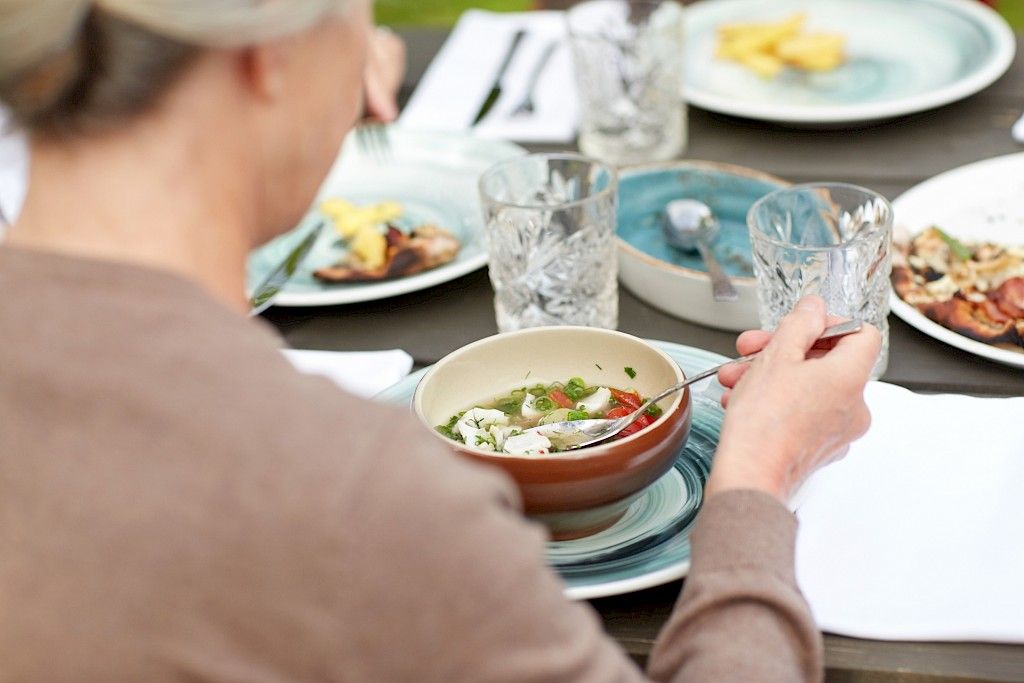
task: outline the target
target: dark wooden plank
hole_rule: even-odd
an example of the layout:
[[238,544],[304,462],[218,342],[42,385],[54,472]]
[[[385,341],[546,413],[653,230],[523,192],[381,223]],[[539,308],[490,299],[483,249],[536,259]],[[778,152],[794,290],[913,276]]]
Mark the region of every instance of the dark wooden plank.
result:
[[[1024,648],[1019,646],[976,643],[918,643],[873,641],[825,635],[827,680],[846,683],[876,681],[902,681],[918,683],[933,683],[937,681],[987,681],[1000,682],[1024,680]],[[644,665],[659,631],[667,619],[682,587],[682,582],[677,581],[663,586],[627,595],[595,600],[590,602],[601,615],[607,630],[639,664]]]

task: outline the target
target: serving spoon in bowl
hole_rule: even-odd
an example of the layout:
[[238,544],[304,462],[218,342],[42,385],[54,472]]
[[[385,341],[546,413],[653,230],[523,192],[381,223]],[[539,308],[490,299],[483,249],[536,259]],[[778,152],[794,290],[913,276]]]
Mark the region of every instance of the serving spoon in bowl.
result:
[[[565,421],[541,425],[525,430],[546,436],[559,450],[574,450],[606,440],[618,434],[637,419],[654,404],[694,383],[715,375],[720,369],[730,364],[748,362],[756,358],[759,352],[730,360],[690,377],[652,397],[630,414],[616,419],[592,419]],[[827,327],[817,341],[819,342],[856,333],[862,329],[863,323],[857,319]]]

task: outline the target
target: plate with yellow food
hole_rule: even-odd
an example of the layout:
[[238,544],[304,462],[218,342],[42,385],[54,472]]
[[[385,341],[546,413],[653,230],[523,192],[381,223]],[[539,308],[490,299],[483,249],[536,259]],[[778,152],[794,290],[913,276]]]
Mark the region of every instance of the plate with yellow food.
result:
[[1002,17],[978,0],[701,0],[688,8],[686,98],[695,106],[726,114],[793,125],[838,126],[892,118],[949,104],[982,90],[1001,76],[1011,65],[1015,51],[1015,35]]
[[248,263],[248,280],[250,291],[277,267],[318,222],[327,222],[307,258],[273,303],[279,306],[315,306],[353,303],[386,298],[431,287],[475,271],[486,264],[487,254],[477,183],[482,172],[499,161],[525,153],[521,147],[510,143],[477,139],[467,135],[422,133],[391,126],[386,131],[390,149],[384,158],[361,147],[353,135],[346,143],[301,225],[251,253]]

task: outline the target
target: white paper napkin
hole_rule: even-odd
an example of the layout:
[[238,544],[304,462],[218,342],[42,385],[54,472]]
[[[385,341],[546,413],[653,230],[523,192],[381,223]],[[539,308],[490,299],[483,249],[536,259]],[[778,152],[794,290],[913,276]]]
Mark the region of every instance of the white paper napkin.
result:
[[[567,143],[574,138],[578,122],[578,107],[571,56],[567,41],[564,13],[553,11],[517,13],[495,13],[470,9],[463,14],[450,36],[424,75],[398,121],[401,125],[420,130],[443,131],[463,131],[471,129],[479,136],[530,142]],[[486,99],[514,35],[521,28],[528,32],[516,51],[503,80],[501,96],[485,118],[474,128],[472,123]],[[534,91],[535,113],[529,116],[511,117],[510,113],[527,93],[530,76],[551,41],[557,41],[558,47],[545,67]]]
[[394,350],[375,352],[340,352],[285,349],[283,354],[300,372],[325,376],[343,389],[357,395],[369,398],[402,379],[410,372],[413,366],[413,358],[403,350]]
[[971,640],[1024,643],[1024,398],[985,399],[954,395],[922,396],[889,384],[871,383],[866,395],[874,419],[869,434],[853,445],[847,457],[815,474],[794,501],[800,523],[797,550],[798,580],[823,631],[865,638],[903,640]]
[[21,210],[27,192],[29,163],[29,151],[27,141],[24,135],[20,133],[7,131],[8,113],[0,106],[0,238],[2,238],[7,224],[15,222]]

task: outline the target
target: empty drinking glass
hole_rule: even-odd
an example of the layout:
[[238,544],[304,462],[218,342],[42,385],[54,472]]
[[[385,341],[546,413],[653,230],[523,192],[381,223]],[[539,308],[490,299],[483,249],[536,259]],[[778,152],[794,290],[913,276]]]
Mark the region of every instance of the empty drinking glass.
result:
[[547,325],[581,325],[615,329],[618,321],[617,258],[615,235],[618,178],[613,168],[582,156],[566,154],[536,154],[503,161],[482,175],[480,187],[489,243],[489,274],[495,293],[495,305],[498,328],[502,332]]
[[753,264],[758,286],[760,320],[764,329],[773,329],[803,295],[816,294],[824,298],[830,314],[863,320],[877,326],[882,333],[883,345],[872,375],[876,379],[885,372],[888,358],[888,323],[891,259],[892,207],[884,197],[867,189],[845,184],[820,183],[785,188],[766,195],[751,207],[748,218],[753,254]]
[[645,0],[591,0],[575,6],[566,14],[583,112],[578,145],[584,153],[612,164],[626,164],[675,158],[685,150],[687,137],[686,106],[682,96],[684,52],[683,8],[676,2]]

